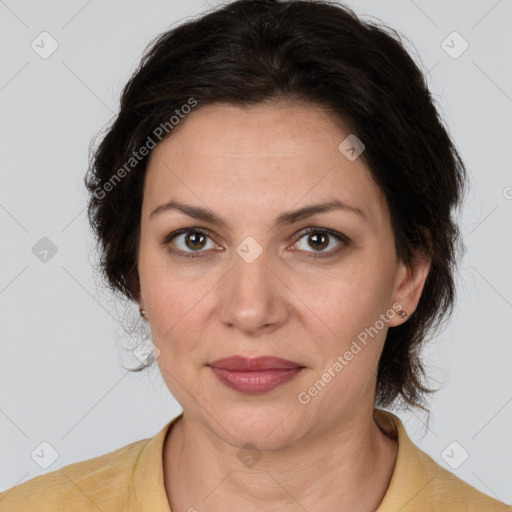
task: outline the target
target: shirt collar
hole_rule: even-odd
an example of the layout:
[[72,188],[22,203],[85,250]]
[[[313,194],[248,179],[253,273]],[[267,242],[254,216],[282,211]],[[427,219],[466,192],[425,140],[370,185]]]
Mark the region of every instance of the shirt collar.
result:
[[183,412],[163,427],[161,431],[147,442],[138,459],[134,470],[133,485],[129,510],[135,512],[171,512],[168,499],[165,488],[163,465],[163,452],[164,442],[167,434],[174,424],[183,417]]
[[424,510],[424,503],[434,503],[433,486],[429,484],[442,468],[433,462],[431,458],[414,444],[409,437],[400,419],[389,411],[374,408],[374,420],[386,433],[398,441],[398,452],[394,470],[387,491],[376,512],[394,512],[405,509],[409,512]]

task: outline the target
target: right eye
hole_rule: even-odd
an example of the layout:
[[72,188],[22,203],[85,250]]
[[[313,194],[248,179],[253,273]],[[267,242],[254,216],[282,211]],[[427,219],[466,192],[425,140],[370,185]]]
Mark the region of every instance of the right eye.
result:
[[[190,257],[198,257],[202,253],[207,251],[202,251],[202,250],[210,237],[210,233],[208,231],[198,228],[184,228],[173,232],[168,235],[163,239],[162,244],[168,247],[171,252],[179,256]],[[218,246],[211,240],[212,245],[210,249]],[[171,243],[173,239],[177,239],[177,242]],[[179,248],[177,249],[170,247],[173,245]]]

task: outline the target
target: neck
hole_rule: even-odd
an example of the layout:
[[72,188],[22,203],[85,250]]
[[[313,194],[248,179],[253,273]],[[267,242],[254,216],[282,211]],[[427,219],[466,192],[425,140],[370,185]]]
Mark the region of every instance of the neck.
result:
[[350,510],[354,512],[366,512],[376,510],[387,490],[395,464],[398,446],[396,441],[386,436],[376,424],[371,411],[364,416],[353,418],[349,423],[335,426],[320,436],[314,436],[278,450],[254,453],[255,458],[245,464],[241,461],[241,450],[226,443],[194,419],[184,415],[172,428],[164,443],[164,476],[166,489],[172,512],[193,509],[204,511],[225,511],[231,508],[249,511],[272,508],[287,511],[320,510]]

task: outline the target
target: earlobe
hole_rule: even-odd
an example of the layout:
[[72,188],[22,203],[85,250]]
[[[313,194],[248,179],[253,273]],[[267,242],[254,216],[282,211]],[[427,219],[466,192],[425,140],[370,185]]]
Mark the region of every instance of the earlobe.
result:
[[141,317],[146,318],[146,311],[144,307],[143,302],[142,300],[138,300],[136,301],[139,307],[139,312]]
[[414,254],[410,265],[401,262],[399,283],[394,296],[394,303],[399,303],[406,315],[398,313],[399,318],[394,322],[390,322],[390,326],[394,326],[399,325],[405,321],[413,314],[418,304],[431,267],[431,258],[423,251],[417,250]]
[[135,300],[139,308],[139,310],[140,316],[146,319],[146,311],[144,305],[144,301],[143,301],[139,288],[139,294],[138,292],[137,297]]

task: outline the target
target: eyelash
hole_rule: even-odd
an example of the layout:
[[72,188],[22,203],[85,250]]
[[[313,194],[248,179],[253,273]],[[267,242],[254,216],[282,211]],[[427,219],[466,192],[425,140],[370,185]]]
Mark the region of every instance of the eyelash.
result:
[[[297,240],[298,241],[306,235],[312,233],[325,234],[335,238],[342,243],[342,246],[327,253],[315,253],[313,252],[306,257],[320,258],[334,257],[343,246],[347,246],[350,244],[350,240],[344,235],[336,231],[326,228],[309,227],[299,233]],[[181,234],[190,233],[198,233],[211,238],[211,235],[209,231],[201,228],[183,228],[166,235],[161,241],[162,245],[168,246],[173,239]],[[190,258],[203,257],[202,254],[205,251],[188,252],[177,249],[170,249],[171,252],[181,256]]]

